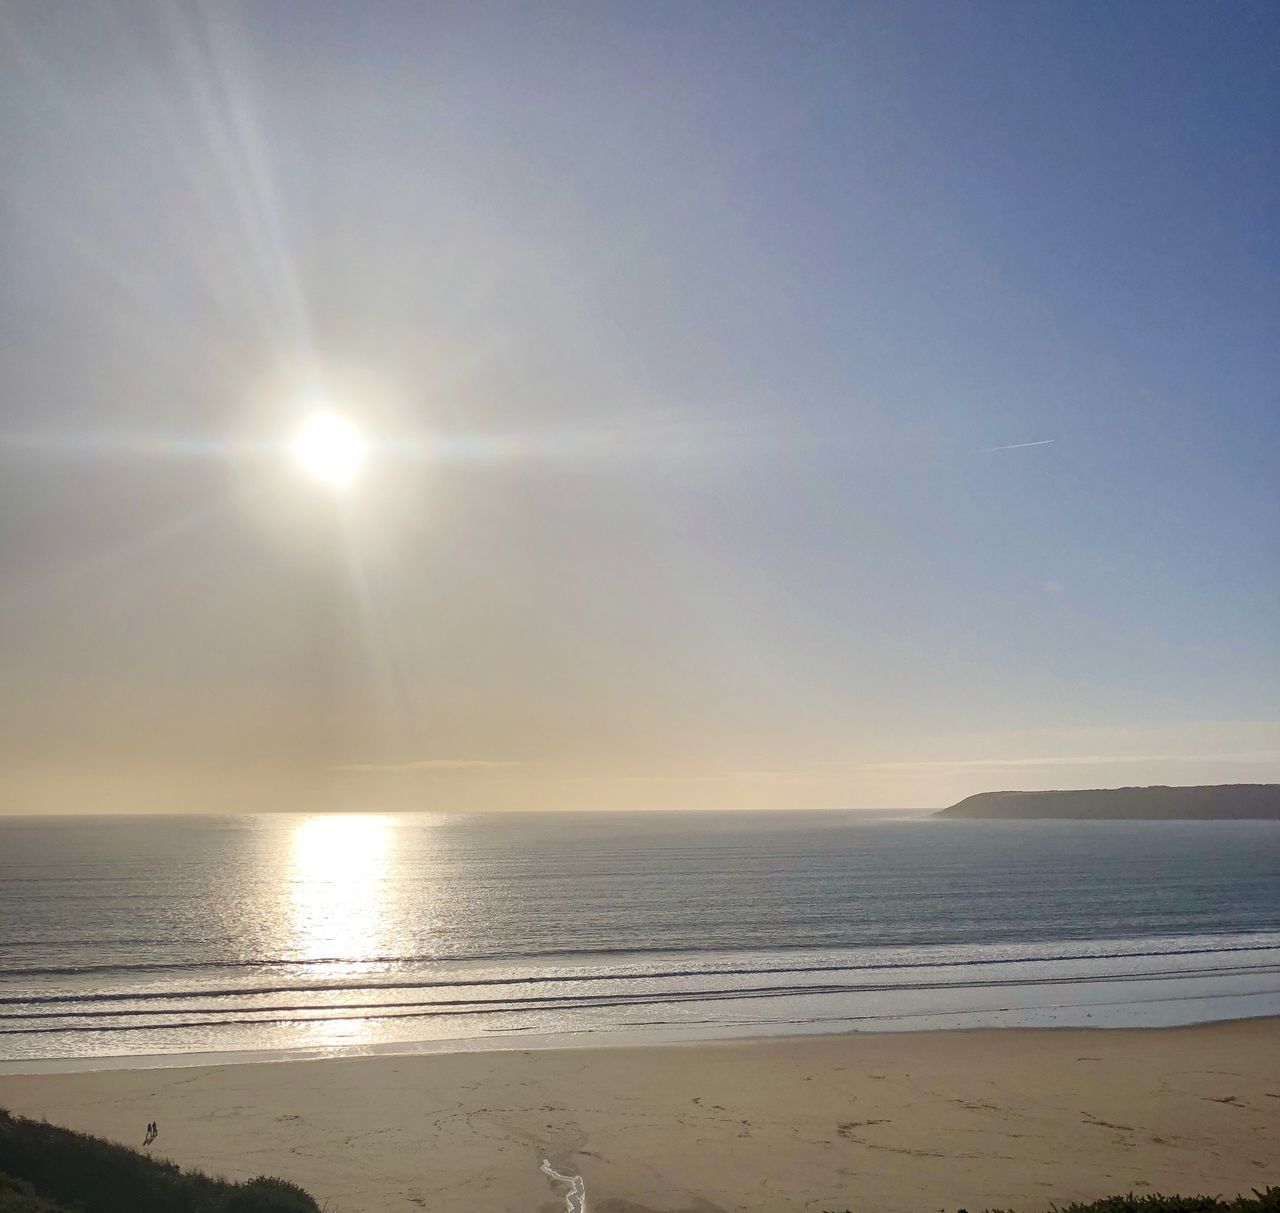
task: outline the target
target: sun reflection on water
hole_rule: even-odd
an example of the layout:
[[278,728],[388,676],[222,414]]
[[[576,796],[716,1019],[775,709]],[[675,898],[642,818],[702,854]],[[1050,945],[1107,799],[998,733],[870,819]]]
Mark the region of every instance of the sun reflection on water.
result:
[[310,817],[295,828],[292,838],[291,904],[295,955],[303,961],[339,961],[328,973],[336,976],[387,955],[387,884],[393,820],[386,816],[355,814]]

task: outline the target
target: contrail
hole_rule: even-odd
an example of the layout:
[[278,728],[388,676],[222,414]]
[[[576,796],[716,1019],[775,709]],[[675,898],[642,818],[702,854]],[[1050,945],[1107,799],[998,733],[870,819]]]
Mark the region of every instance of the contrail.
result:
[[991,453],[1009,450],[1027,448],[1053,444],[1057,440],[1054,439],[1036,441],[1005,445],[989,448],[985,448],[983,453]]
[[585,1213],[586,1208],[585,1199],[585,1182],[581,1175],[565,1176],[555,1171],[551,1166],[549,1159],[543,1159],[540,1169],[554,1180],[570,1185],[570,1190],[565,1196],[567,1213]]

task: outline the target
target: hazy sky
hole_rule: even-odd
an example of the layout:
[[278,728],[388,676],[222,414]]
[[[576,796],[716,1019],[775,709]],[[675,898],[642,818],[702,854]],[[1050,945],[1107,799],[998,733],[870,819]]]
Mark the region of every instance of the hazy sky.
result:
[[[127,809],[941,806],[975,790],[1280,779],[1280,406],[1280,140],[1280,10],[1273,3],[744,4],[20,3],[0,12],[0,811]],[[319,399],[361,425],[372,447],[356,483],[340,493],[300,473],[288,443]]]

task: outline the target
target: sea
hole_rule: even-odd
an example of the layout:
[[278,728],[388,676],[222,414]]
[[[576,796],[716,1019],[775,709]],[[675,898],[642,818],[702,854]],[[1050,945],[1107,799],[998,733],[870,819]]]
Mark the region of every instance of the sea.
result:
[[726,1039],[769,1034],[1023,1027],[1139,1027],[1280,1014],[1280,822],[960,821],[906,813],[832,812],[272,815],[0,818],[0,1073],[331,1055]]

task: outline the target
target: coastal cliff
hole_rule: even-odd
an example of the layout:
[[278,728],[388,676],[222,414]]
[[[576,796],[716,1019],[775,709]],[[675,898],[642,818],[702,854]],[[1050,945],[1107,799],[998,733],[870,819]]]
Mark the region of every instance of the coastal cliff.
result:
[[1280,784],[1240,784],[1232,785],[1171,787],[1162,786],[1062,791],[1003,791],[974,794],[943,810],[933,816],[966,819],[1189,820],[1280,819]]

